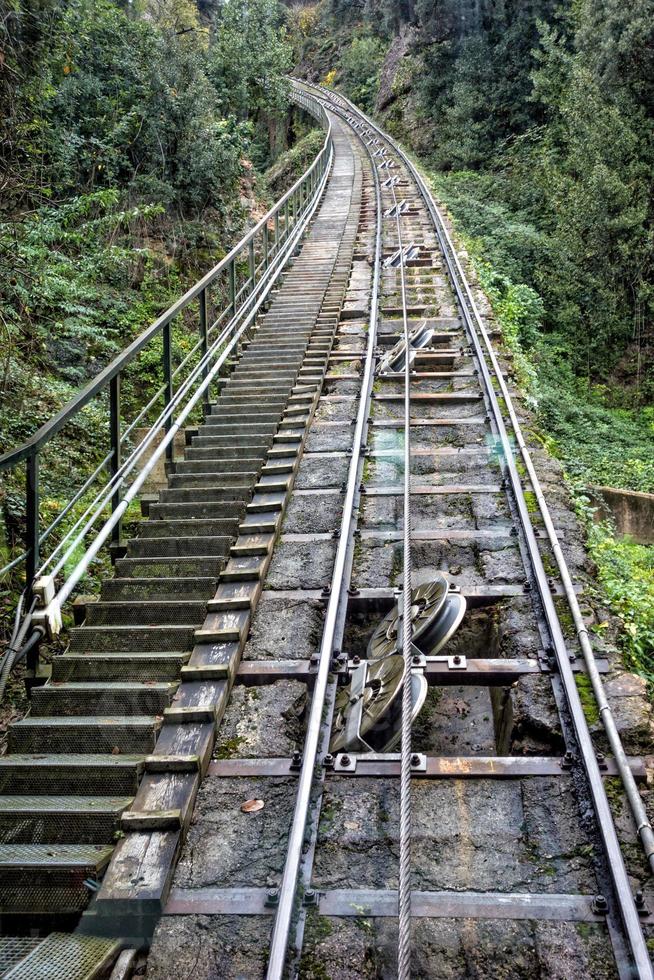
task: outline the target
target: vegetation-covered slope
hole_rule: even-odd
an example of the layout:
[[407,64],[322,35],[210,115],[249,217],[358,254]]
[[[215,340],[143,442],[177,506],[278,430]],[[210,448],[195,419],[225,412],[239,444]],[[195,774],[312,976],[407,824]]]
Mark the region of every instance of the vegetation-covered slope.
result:
[[[190,0],[9,0],[0,19],[0,452],[13,447],[31,434],[113,356],[227,251],[268,190],[258,176],[284,144],[287,126],[287,74],[292,56],[283,26],[283,13],[275,0],[235,0],[198,6]],[[43,471],[43,517],[54,516],[72,486],[79,486],[91,461],[101,459],[107,448],[106,406],[91,404],[78,418],[75,430]],[[22,471],[3,477],[0,564],[22,544],[24,512]],[[147,390],[161,374],[155,344],[151,358],[142,357],[124,392]],[[184,350],[187,342],[182,324],[173,341]],[[196,339],[197,323],[188,326]]]

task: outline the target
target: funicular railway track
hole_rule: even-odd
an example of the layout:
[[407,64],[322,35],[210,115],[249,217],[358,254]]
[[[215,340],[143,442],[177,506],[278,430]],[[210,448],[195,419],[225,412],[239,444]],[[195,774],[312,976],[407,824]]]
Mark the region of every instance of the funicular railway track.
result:
[[[584,663],[571,661],[539,555],[546,543],[536,536],[491,376],[500,366],[488,359],[462,271],[419,177],[397,147],[341,97],[300,84],[301,98],[324,102],[332,126],[333,166],[306,237],[206,415],[142,527],[53,668],[52,681],[34,691],[31,715],[11,728],[9,754],[0,761],[4,933],[39,912],[46,928],[70,927],[92,960],[110,962],[118,947],[152,941],[147,977],[341,977],[588,976],[652,977],[644,934],[650,917],[636,906],[602,783],[617,771],[614,757],[597,764],[573,677]],[[426,699],[403,760],[396,747],[371,753],[344,738],[359,696],[351,684],[368,663],[370,635],[398,602],[406,617],[384,652],[399,657]],[[418,619],[407,637],[408,594],[402,592],[412,560],[413,587],[447,580],[440,606],[467,612],[438,657],[420,646]],[[511,736],[512,689],[544,700],[543,712],[556,717],[555,736],[515,745]],[[412,849],[400,840],[400,776],[409,748]],[[61,937],[36,947],[9,975],[39,977]],[[379,370],[380,359],[417,327],[428,329],[412,360],[401,349]],[[367,689],[376,695],[394,682],[369,677]],[[405,913],[398,930],[398,872]],[[411,474],[406,484],[404,454],[409,445]],[[640,761],[625,760],[638,777]]]

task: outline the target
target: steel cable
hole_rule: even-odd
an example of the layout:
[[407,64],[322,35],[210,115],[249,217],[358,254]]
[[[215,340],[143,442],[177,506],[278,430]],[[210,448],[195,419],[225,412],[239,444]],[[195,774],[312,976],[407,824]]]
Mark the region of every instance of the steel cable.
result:
[[404,524],[403,545],[402,647],[403,661],[403,678],[401,730],[400,825],[400,849],[398,895],[398,980],[410,980],[411,940],[411,805],[411,734],[413,706],[411,676],[412,666],[412,630],[411,607],[412,572],[411,549],[410,466],[410,380],[411,364],[404,264],[405,260],[399,210],[394,185],[391,183],[396,220],[400,261],[401,293],[405,352],[404,391],[404,490],[403,513]]

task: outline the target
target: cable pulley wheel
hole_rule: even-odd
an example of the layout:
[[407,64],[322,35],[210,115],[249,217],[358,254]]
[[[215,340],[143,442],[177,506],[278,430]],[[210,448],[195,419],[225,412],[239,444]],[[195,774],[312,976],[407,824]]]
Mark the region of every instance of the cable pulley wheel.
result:
[[[370,750],[380,752],[390,751],[401,737],[401,693],[403,683],[404,661],[401,654],[394,654],[383,659],[362,664],[360,669],[367,670],[365,685],[361,696],[353,698],[351,684],[344,688],[337,694],[330,746],[330,752],[334,753],[351,748],[347,730],[348,718],[353,710],[360,711],[357,738]],[[427,681],[420,673],[411,677],[413,706],[412,719],[416,717],[424,703],[428,688]]]
[[[431,649],[430,638],[432,631],[436,626],[439,615],[445,604],[449,593],[449,584],[444,575],[438,575],[435,579],[412,590],[411,616],[412,620],[412,640],[426,652]],[[397,652],[398,611],[396,606],[378,625],[369,642],[367,650],[367,659],[372,660],[386,657]]]

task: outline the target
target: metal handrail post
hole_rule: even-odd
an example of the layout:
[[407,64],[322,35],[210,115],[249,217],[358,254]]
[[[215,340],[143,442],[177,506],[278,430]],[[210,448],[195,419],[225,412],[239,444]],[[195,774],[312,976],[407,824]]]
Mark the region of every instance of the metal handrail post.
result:
[[[172,370],[171,335],[171,324],[169,320],[164,326],[163,331],[163,366],[164,388],[164,409],[172,402],[173,395]],[[170,430],[172,425],[172,418],[169,414],[164,421],[164,429],[167,434]],[[166,450],[166,456],[169,461],[172,460],[173,450],[172,443],[168,443]]]
[[232,259],[229,265],[228,271],[229,283],[228,281],[229,303],[232,318],[236,315],[236,274],[235,259]]
[[[198,299],[199,303],[199,326],[201,341],[201,359],[205,359],[209,346],[207,306],[207,290],[203,289],[199,295]],[[206,379],[208,372],[208,366],[206,363],[202,370],[202,378]],[[209,390],[205,391],[205,402],[209,403]]]
[[35,451],[27,457],[26,470],[26,536],[25,540],[27,557],[26,564],[26,588],[30,590],[34,580],[39,561],[39,451]]
[[[121,411],[120,380],[120,373],[110,380],[110,437],[111,457],[109,465],[111,479],[114,480],[121,466],[121,422],[120,415]],[[111,499],[112,512],[118,510],[121,502],[122,494],[120,486],[117,482],[115,491]],[[122,518],[114,527],[112,531],[111,542],[116,545],[120,543],[122,535]]]
[[255,286],[256,280],[255,258],[254,239],[251,239],[249,243],[248,256],[250,291],[253,291]]

